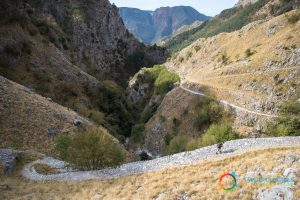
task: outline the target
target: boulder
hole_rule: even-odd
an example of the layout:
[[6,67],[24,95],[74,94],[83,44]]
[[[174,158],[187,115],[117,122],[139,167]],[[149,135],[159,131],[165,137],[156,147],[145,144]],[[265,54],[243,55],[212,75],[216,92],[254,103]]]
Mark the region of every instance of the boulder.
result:
[[272,188],[259,193],[257,197],[257,199],[262,200],[293,200],[293,193],[291,189],[289,187],[285,186],[275,186]]

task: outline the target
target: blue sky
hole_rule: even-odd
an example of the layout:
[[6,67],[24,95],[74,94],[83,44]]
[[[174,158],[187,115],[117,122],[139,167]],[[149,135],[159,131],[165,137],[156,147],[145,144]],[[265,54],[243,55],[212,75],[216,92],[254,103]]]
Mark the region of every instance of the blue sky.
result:
[[157,8],[165,6],[177,6],[182,5],[191,6],[198,10],[199,12],[204,14],[206,15],[213,16],[220,13],[220,11],[224,10],[224,9],[233,7],[235,3],[239,0],[110,0],[111,3],[115,3],[118,7],[129,7],[138,8],[144,10],[154,10]]

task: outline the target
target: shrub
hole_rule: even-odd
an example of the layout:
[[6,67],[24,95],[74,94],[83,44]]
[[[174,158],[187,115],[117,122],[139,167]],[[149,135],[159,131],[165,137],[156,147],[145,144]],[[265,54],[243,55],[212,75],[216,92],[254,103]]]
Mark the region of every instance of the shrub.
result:
[[167,133],[164,137],[164,139],[165,145],[169,145],[171,140],[173,139],[173,136],[171,134]]
[[227,53],[222,53],[221,57],[217,60],[220,62],[220,60],[222,64],[225,65],[229,64],[230,63],[230,59],[227,55]]
[[179,61],[181,64],[184,60],[184,58],[183,57],[179,57]]
[[165,117],[162,115],[160,115],[159,118],[160,122],[162,123],[166,122],[166,117]]
[[141,140],[143,137],[144,136],[144,132],[145,128],[143,123],[138,123],[140,124],[137,124],[132,127],[131,136],[132,140],[136,142]]
[[273,136],[300,136],[300,105],[297,101],[291,100],[289,101],[283,102],[283,103],[280,109],[280,117],[275,120],[275,121],[268,124],[267,134]]
[[287,19],[290,24],[294,24],[298,22],[300,18],[300,12],[298,12],[289,16],[287,16]]
[[142,112],[140,121],[143,123],[146,123],[153,115],[156,111],[158,107],[158,104],[157,103],[153,103],[152,105],[148,107]]
[[231,140],[236,139],[238,138],[238,134],[232,130],[232,129],[229,125],[225,124],[219,124],[221,125],[214,124],[209,127],[209,128],[206,132],[201,138],[201,146],[207,146],[222,142],[223,142]]
[[222,106],[217,102],[212,99],[205,97],[202,98],[196,102],[196,106],[195,110],[196,114],[194,123],[196,127],[200,130],[204,127],[210,125],[211,123],[215,123],[222,119],[222,118],[224,115],[224,110]]
[[196,45],[194,48],[197,53],[201,48],[201,46],[200,45]]
[[159,74],[157,78],[154,83],[156,91],[158,94],[162,94],[166,93],[171,90],[174,86],[177,81],[178,83],[180,79],[178,75],[175,73],[168,71],[165,67]]
[[197,140],[193,139],[189,141],[186,145],[185,151],[186,150],[187,151],[191,151],[196,149],[199,148],[199,142]]
[[111,137],[100,130],[96,129],[94,130],[88,130],[84,132],[78,134],[71,138],[64,136],[57,139],[56,147],[61,151],[63,157],[71,164],[80,169],[85,170],[94,170],[106,167],[115,166],[119,164],[123,161],[123,154],[121,149],[115,141]]
[[103,125],[105,120],[105,114],[99,111],[95,110],[90,110],[88,117],[90,119],[100,125]]
[[190,51],[188,51],[187,54],[187,60],[192,57],[193,53]]
[[186,150],[186,146],[189,140],[187,136],[183,135],[180,135],[176,136],[171,140],[169,145],[167,147],[167,152],[168,154],[172,154],[182,152]]
[[55,143],[55,148],[59,151],[60,157],[61,159],[66,160],[67,160],[68,153],[68,149],[70,145],[71,141],[71,139],[69,135],[61,135],[57,137]]
[[256,53],[255,51],[251,51],[251,50],[249,47],[245,52],[245,54],[247,58],[251,56]]

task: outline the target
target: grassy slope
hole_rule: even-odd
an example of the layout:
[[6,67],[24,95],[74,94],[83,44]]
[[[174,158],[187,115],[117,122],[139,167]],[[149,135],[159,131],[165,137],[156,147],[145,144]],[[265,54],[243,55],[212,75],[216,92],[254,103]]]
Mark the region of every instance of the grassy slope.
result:
[[[251,22],[258,19],[264,18],[268,15],[262,12],[258,15],[255,14],[268,3],[273,0],[260,0],[254,4],[243,7],[237,8],[236,7],[222,11],[219,15],[215,17],[211,20],[202,24],[202,25],[191,30],[180,34],[167,40],[163,45],[173,53],[179,51],[184,48],[191,44],[199,38],[205,38],[213,36],[218,34],[222,32],[231,32],[239,29]],[[291,3],[280,2],[281,5],[278,7],[274,6],[275,11],[277,8],[277,11],[271,14],[277,15],[281,14],[292,9]]]
[[[299,79],[299,64],[297,51],[300,45],[299,34],[299,30],[300,23],[292,23],[288,22],[288,18],[294,15],[299,15],[299,9],[265,22],[255,22],[243,28],[239,31],[228,33],[223,33],[216,36],[205,39],[203,38],[198,40],[175,56],[166,65],[176,71],[183,77],[189,81],[194,83],[201,84],[203,89],[208,89],[219,98],[227,100],[243,107],[247,106],[251,109],[255,109],[251,103],[257,101],[266,103],[264,112],[272,111],[275,101],[275,108],[278,102],[286,98],[296,97],[300,90],[296,86]],[[250,51],[252,55],[248,55],[246,51]],[[270,102],[270,106],[265,102]],[[198,46],[200,50],[196,50]]]
[[[0,101],[2,106],[0,108],[0,117],[1,121],[0,126],[0,147],[11,147],[21,149],[33,150],[37,152],[49,154],[54,156],[58,153],[55,149],[55,145],[54,145],[56,136],[63,134],[73,135],[83,131],[87,128],[96,128],[97,126],[79,115],[75,112],[54,102],[52,102],[43,97],[16,83],[0,77]],[[79,126],[75,126],[74,123],[75,119],[80,119],[83,124]],[[55,134],[53,135],[48,134],[49,129],[55,130]],[[106,134],[109,134],[107,130],[100,126],[99,128]]]
[[[24,199],[28,198],[33,199],[42,199],[46,198],[59,199],[92,199],[101,196],[101,199],[151,199],[159,197],[162,199],[178,199],[180,196],[185,195],[194,199],[240,199],[242,200],[251,199],[253,195],[257,195],[257,191],[269,189],[276,184],[272,183],[255,183],[247,182],[243,180],[245,174],[249,170],[260,167],[264,169],[262,177],[269,177],[267,172],[271,172],[273,168],[282,165],[285,169],[291,166],[283,162],[286,155],[292,153],[295,155],[300,154],[300,148],[290,148],[288,149],[274,149],[254,151],[223,159],[204,161],[194,165],[190,165],[182,167],[166,169],[155,172],[138,175],[133,175],[112,180],[100,181],[87,181],[71,183],[62,183],[58,182],[48,183],[40,183],[38,184],[24,180],[16,172],[13,177],[1,179],[3,184],[13,188],[12,190],[1,189],[0,198],[4,200]],[[231,172],[235,171],[238,176],[238,188],[230,192],[225,192],[219,189],[217,184],[219,176],[225,171]],[[299,179],[295,179],[294,195],[295,199],[300,198],[300,184]],[[279,170],[275,176],[282,177],[283,170]],[[299,168],[299,162],[292,165],[293,168]]]

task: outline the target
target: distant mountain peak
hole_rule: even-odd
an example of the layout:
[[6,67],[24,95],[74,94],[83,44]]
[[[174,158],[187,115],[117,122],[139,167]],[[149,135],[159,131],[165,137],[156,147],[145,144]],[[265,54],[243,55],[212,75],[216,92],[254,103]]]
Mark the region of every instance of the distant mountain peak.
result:
[[134,34],[137,38],[147,44],[150,44],[155,42],[174,33],[183,26],[192,24],[196,21],[205,21],[211,18],[200,13],[195,9],[190,6],[176,6],[174,7],[164,7],[158,8],[153,11],[140,10],[135,8],[121,7],[120,10],[120,14],[126,26],[130,32]]

